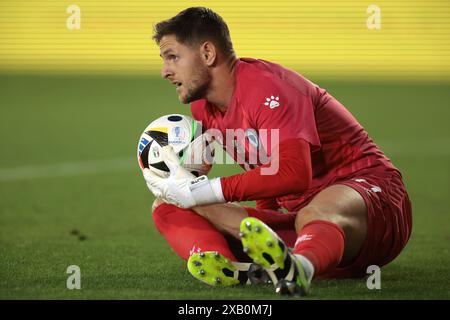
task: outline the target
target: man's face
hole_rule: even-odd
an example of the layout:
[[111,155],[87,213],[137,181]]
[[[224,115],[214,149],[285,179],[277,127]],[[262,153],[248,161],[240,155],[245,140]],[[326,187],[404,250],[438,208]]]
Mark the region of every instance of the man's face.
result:
[[160,42],[160,55],[163,59],[162,76],[176,86],[176,89],[180,102],[185,104],[199,99],[204,98],[210,82],[211,76],[207,67],[201,59],[199,50],[179,43],[174,35],[163,36]]

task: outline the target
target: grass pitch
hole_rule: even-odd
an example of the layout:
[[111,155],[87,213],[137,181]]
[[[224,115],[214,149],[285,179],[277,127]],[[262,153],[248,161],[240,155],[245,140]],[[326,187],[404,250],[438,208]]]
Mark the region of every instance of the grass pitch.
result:
[[[84,77],[1,75],[0,83],[0,299],[277,299],[272,286],[223,288],[208,287],[193,278],[187,271],[185,262],[177,257],[153,225],[150,209],[153,198],[146,187],[135,160],[136,145],[142,129],[153,119],[168,113],[189,113],[189,107],[179,104],[173,87],[159,78],[145,77]],[[412,83],[331,82],[313,79],[345,104],[402,172],[413,203],[414,229],[409,245],[396,260],[381,270],[382,290],[368,290],[365,280],[344,280],[314,281],[309,299],[450,299],[450,234],[448,204],[450,197],[450,107],[450,84]],[[81,290],[67,290],[68,265],[78,265],[81,270]],[[217,165],[209,175],[214,176],[234,174],[240,171],[235,165]]]

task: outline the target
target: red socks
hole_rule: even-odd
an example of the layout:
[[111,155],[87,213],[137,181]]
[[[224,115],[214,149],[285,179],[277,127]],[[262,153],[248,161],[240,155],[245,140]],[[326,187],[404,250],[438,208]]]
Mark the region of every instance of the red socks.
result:
[[231,251],[227,242],[223,235],[207,220],[193,211],[188,209],[183,209],[167,203],[163,203],[156,208],[153,212],[153,216],[154,222],[158,230],[165,238],[172,248],[182,259],[187,260],[192,253],[200,251],[217,251],[226,257],[233,261],[238,261]]
[[[157,207],[153,213],[153,219],[158,230],[165,238],[175,252],[186,261],[192,253],[200,251],[217,251],[226,257],[233,261],[238,261],[233,254],[225,237],[207,220],[193,211],[188,209],[182,209],[173,205],[164,203]],[[299,254],[307,258],[314,265],[314,274],[319,277],[336,268],[340,262],[343,256],[345,239],[343,230],[337,225],[328,221],[314,220],[305,225],[298,235],[293,254]]]
[[311,261],[314,267],[314,272],[315,276],[319,276],[323,275],[337,267],[342,258],[344,250],[344,242],[345,238],[343,230],[337,225],[333,223],[321,220],[314,220],[305,225],[300,231],[294,248],[293,253],[302,255]]

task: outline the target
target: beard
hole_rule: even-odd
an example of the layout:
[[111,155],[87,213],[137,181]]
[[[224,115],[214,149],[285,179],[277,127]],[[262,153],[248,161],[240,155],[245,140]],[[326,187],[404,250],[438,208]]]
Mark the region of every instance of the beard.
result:
[[194,101],[204,98],[209,87],[212,78],[210,74],[208,69],[202,65],[198,67],[192,73],[191,81],[186,87],[187,94],[183,96],[180,96],[180,103],[187,104]]

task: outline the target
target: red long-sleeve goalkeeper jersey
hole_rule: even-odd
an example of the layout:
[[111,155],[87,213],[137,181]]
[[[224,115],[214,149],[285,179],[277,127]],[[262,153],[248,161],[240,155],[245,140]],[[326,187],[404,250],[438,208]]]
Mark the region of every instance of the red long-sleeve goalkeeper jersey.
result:
[[194,118],[202,122],[204,128],[212,130],[216,139],[222,146],[247,172],[233,176],[221,178],[222,190],[226,201],[263,200],[267,203],[284,207],[290,211],[297,210],[301,203],[301,195],[309,189],[319,188],[337,177],[349,176],[360,170],[371,168],[380,167],[390,170],[396,170],[389,159],[380,151],[363,128],[346,108],[327,92],[297,73],[274,63],[255,59],[243,58],[238,60],[235,69],[235,87],[231,101],[225,113],[220,112],[214,105],[203,99],[191,102],[191,111]]

